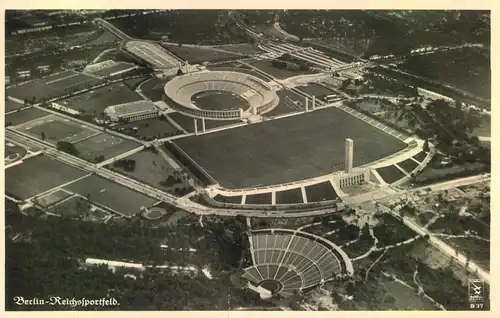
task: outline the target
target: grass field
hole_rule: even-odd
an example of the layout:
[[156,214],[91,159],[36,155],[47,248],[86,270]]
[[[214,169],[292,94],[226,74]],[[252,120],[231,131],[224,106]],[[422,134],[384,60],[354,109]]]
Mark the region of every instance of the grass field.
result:
[[272,195],[269,191],[269,193],[265,193],[250,195],[248,195],[247,194],[245,203],[248,204],[271,204]]
[[167,82],[168,81],[164,79],[152,78],[145,81],[141,86],[140,84],[140,88],[143,94],[148,98],[154,102],[162,100],[162,97],[164,93],[164,87]]
[[4,152],[5,162],[8,163],[20,159],[26,155],[27,151],[26,149],[15,144],[11,143],[6,140],[5,143],[4,148]]
[[226,110],[237,109],[242,108],[244,111],[249,109],[250,106],[246,100],[239,96],[226,91],[208,91],[202,92],[196,94],[191,97],[192,102],[200,109],[213,110]]
[[216,47],[223,49],[227,51],[232,51],[238,53],[251,54],[255,54],[262,53],[264,52],[260,50],[255,48],[252,44],[244,43],[242,44],[237,44],[221,45]]
[[99,45],[103,44],[112,43],[119,40],[115,35],[108,31],[103,31],[98,37],[89,42],[90,45]]
[[95,75],[104,77],[108,76],[113,73],[126,70],[135,67],[135,65],[123,62],[118,62],[118,64],[111,67],[100,70],[97,71],[93,73]]
[[356,118],[334,107],[315,111],[307,114],[289,117],[199,136],[192,136],[176,140],[176,144],[203,167],[223,186],[227,188],[251,187],[296,181],[330,173],[334,164],[342,164],[344,160],[344,146],[346,138],[353,138],[355,145],[354,160],[362,158],[372,162],[405,148],[405,144]]
[[260,79],[267,81],[269,81],[269,78],[262,75],[256,71],[250,68],[245,67],[242,65],[238,63],[234,63],[229,66],[216,65],[208,66],[207,65],[207,69],[214,71],[229,71],[242,73],[254,76]]
[[420,162],[421,162],[426,158],[427,154],[426,152],[422,151],[417,154],[413,156],[413,158]]
[[398,163],[398,167],[399,166],[403,169],[408,173],[410,174],[418,165],[416,162],[410,159],[408,159]]
[[166,180],[169,175],[169,172],[172,168],[160,154],[156,154],[149,150],[144,150],[123,159],[128,160],[135,160],[136,163],[134,172],[129,172],[120,167],[116,167],[112,164],[112,169],[126,175],[156,187],[165,188],[159,184]]
[[479,239],[471,238],[444,238],[443,240],[456,249],[465,255],[470,255],[470,258],[480,266],[487,270],[490,270],[490,242],[484,241]]
[[147,208],[151,206],[159,200],[157,200],[105,179],[95,175],[92,175],[86,178],[65,187],[66,190],[79,194],[93,202],[107,207],[123,215],[130,216],[140,212],[140,208],[143,206]]
[[103,155],[107,159],[111,158],[122,153],[140,146],[138,143],[108,134],[103,133],[74,144],[79,153],[79,157],[86,160],[90,161],[94,161],[97,156]]
[[48,98],[60,96],[71,92],[73,89],[78,90],[83,89],[88,85],[94,85],[100,82],[98,79],[82,74],[71,71],[67,71],[62,73],[44,78],[44,79],[35,81],[15,87],[10,88],[6,91],[8,95],[22,100],[27,99],[32,100],[33,98],[38,101],[43,97]]
[[16,126],[23,123],[43,117],[48,115],[51,114],[36,108],[30,108],[28,109],[22,110],[5,116],[5,122],[7,125],[10,124],[13,126]]
[[137,101],[142,100],[142,98],[125,84],[121,83],[116,83],[108,86],[99,88],[95,90],[66,99],[59,102],[61,105],[80,111],[84,114],[90,115],[94,114],[101,114],[107,106]]
[[327,95],[337,94],[335,92],[327,88],[315,83],[305,85],[296,87],[298,88],[298,89],[311,95],[317,96],[315,97],[317,98],[323,98]]
[[[190,117],[183,115],[179,113],[171,113],[166,116],[174,121],[184,129],[188,132],[194,132],[194,119]],[[234,124],[239,123],[243,123],[239,120],[205,120],[206,129],[211,129]],[[198,130],[200,131],[202,127],[201,124],[201,120],[198,120]]]
[[295,112],[302,111],[304,107],[304,98],[289,90],[280,90],[276,92],[280,99],[278,106],[269,112],[263,115],[268,118]]
[[12,111],[25,107],[25,105],[20,103],[15,102],[9,99],[8,98],[5,102],[5,111],[6,113]]
[[180,47],[176,44],[167,44],[163,43],[162,46],[183,60],[186,60],[190,63],[199,63],[204,62],[217,61],[230,60],[240,58],[240,55],[216,50],[209,48],[203,48],[187,46],[185,45]]
[[390,166],[380,168],[376,169],[376,170],[385,182],[390,184],[399,180],[406,176],[406,175],[395,166],[394,165],[390,165]]
[[293,189],[282,191],[276,192],[276,204],[292,204],[303,203],[302,193],[300,188],[295,188],[297,189]]
[[333,188],[333,187],[329,181],[317,184],[316,184],[306,187],[305,188],[306,193],[308,201],[309,202],[318,202],[328,200],[333,200],[337,198],[338,198],[338,196]]
[[60,189],[57,190],[40,198],[39,197],[38,202],[39,204],[45,207],[48,207],[64,199],[68,198],[72,195]]
[[473,133],[478,136],[491,136],[491,121],[492,121],[490,116],[483,116],[481,120],[481,124],[475,129],[474,129]]
[[83,171],[46,156],[41,155],[25,160],[22,164],[16,165],[5,170],[5,179],[6,193],[14,197],[22,200],[79,178],[87,174]]
[[308,74],[312,74],[316,72],[310,71],[294,71],[287,69],[283,69],[277,68],[273,66],[272,65],[270,60],[261,60],[259,61],[251,62],[250,64],[271,75],[279,79],[283,79],[294,76]]
[[241,204],[242,196],[225,196],[218,194],[213,198],[214,200],[222,203],[226,203]]
[[64,141],[74,143],[89,137],[100,133],[98,131],[86,126],[51,114],[39,119],[26,124],[22,124],[16,127],[19,130],[41,140],[43,133],[45,136],[45,141],[49,142],[55,145],[59,141]]
[[[161,138],[175,135],[183,133],[179,130],[167,120],[162,117],[158,117],[156,118],[148,119],[126,123],[121,123],[117,124],[114,128],[123,129],[126,134],[146,140],[150,140],[156,138]],[[132,129],[137,127],[137,130]]]

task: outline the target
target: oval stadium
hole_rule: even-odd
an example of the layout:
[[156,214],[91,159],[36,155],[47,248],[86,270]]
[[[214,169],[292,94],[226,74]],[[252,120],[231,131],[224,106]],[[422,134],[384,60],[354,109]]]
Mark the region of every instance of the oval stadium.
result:
[[[237,72],[227,71],[211,71],[207,72],[198,72],[177,77],[168,82],[164,88],[165,95],[164,97],[167,104],[179,112],[190,117],[217,120],[229,120],[249,118],[254,115],[261,115],[271,110],[277,106],[279,102],[279,98],[273,88],[266,82],[252,75]],[[213,99],[211,103],[199,101],[197,99]],[[215,95],[218,95],[218,101],[211,98]],[[225,97],[223,102],[219,99]]]
[[327,281],[332,280],[339,275],[353,275],[353,268],[350,259],[338,246],[323,238],[306,232],[283,229],[265,229],[251,232],[251,249],[253,265],[245,269],[242,278],[248,280],[251,284],[262,288],[286,298],[291,296],[298,292],[314,287]]

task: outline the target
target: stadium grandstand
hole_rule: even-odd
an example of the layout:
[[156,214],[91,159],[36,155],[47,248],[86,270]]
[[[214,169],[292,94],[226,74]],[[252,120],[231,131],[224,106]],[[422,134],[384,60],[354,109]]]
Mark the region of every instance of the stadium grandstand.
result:
[[112,121],[135,121],[147,119],[152,118],[159,116],[159,111],[153,103],[149,101],[140,101],[128,103],[109,106],[103,111],[108,119]]
[[332,280],[339,275],[352,275],[353,269],[350,259],[341,249],[329,241],[313,234],[298,231],[283,229],[266,229],[252,232],[251,237],[251,245],[252,259],[254,264],[246,269],[242,277],[256,286],[264,288],[275,294],[287,298],[299,291],[314,287],[327,281]]
[[150,65],[155,69],[174,74],[180,69],[184,62],[182,61],[155,42],[135,40],[131,40],[123,43],[122,49],[131,55],[135,58],[145,62]]
[[[164,88],[165,95],[164,99],[167,104],[179,112],[191,117],[212,119],[217,120],[230,120],[247,118],[253,115],[259,115],[269,111],[276,107],[279,102],[279,98],[273,88],[266,82],[256,77],[242,73],[227,71],[204,71],[177,77],[167,83]],[[209,110],[201,109],[191,101],[193,95],[203,92],[209,91],[228,92],[233,94],[239,96],[248,103],[248,109],[234,109],[234,107],[229,106],[227,110]]]

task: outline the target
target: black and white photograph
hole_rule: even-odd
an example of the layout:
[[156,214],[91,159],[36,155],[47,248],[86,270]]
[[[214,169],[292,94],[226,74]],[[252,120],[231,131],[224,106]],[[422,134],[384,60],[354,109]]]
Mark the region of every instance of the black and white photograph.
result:
[[5,9],[4,170],[5,312],[77,311],[220,311],[225,318],[228,311],[469,311],[471,318],[490,311],[490,212],[492,115],[491,10],[422,10],[316,9],[312,4],[310,9],[16,9]]

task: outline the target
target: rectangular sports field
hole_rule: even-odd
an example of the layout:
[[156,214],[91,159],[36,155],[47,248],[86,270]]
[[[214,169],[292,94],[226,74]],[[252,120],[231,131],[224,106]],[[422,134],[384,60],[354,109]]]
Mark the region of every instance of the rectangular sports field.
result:
[[5,179],[6,193],[11,195],[16,198],[23,200],[56,187],[77,179],[86,175],[86,172],[49,157],[42,155],[25,160],[22,164],[16,165],[5,170]]
[[46,78],[15,87],[10,88],[6,91],[8,95],[22,100],[27,99],[31,100],[34,96],[38,101],[43,97],[49,98],[63,95],[71,91],[75,86],[77,90],[84,89],[88,83],[88,85],[94,85],[100,82],[100,80],[86,75],[71,71],[67,71],[56,75],[46,77]]
[[[154,118],[131,122],[129,123],[119,123],[114,127],[120,129],[125,129],[125,133],[129,135],[135,136],[142,139],[150,139],[167,137],[175,135],[182,133],[182,131],[178,129],[165,118],[166,117],[161,116],[161,117]],[[134,128],[138,129],[135,131],[131,130]]]
[[103,155],[107,159],[108,159],[140,146],[138,143],[118,137],[106,133],[103,133],[74,144],[79,153],[79,157],[85,160],[94,161],[96,157]]
[[198,136],[191,136],[176,140],[175,143],[217,180],[225,188],[238,188],[285,183],[309,178],[331,173],[333,166],[344,163],[345,138],[354,139],[354,160],[362,160],[375,161],[407,147],[403,142],[334,107],[330,107],[309,113],[255,124],[251,125]]
[[156,199],[152,198],[106,179],[95,175],[87,177],[64,188],[71,192],[79,194],[93,202],[107,207],[123,215],[130,216],[141,211],[139,209],[143,206],[147,208],[159,201]]
[[87,115],[96,113],[101,114],[107,106],[131,102],[142,100],[142,98],[133,90],[123,83],[117,83],[107,86],[98,88],[98,89],[57,102],[62,105],[82,112]]
[[9,123],[13,126],[16,126],[23,123],[36,119],[49,115],[50,113],[40,110],[36,108],[30,108],[28,109],[22,110],[5,116],[5,123]]
[[166,180],[172,168],[169,164],[160,154],[156,154],[149,150],[144,150],[123,159],[126,160],[134,160],[136,163],[134,172],[127,171],[120,167],[116,167],[112,164],[111,166],[112,170],[116,171],[122,174],[159,188],[164,188],[159,183]]
[[100,134],[100,132],[89,127],[76,122],[73,122],[67,119],[51,114],[42,118],[29,122],[30,123],[20,125],[16,127],[18,130],[37,138],[41,138],[43,132],[45,136],[45,141],[49,142],[55,145],[59,141],[64,141],[74,143],[90,137],[94,135]]

